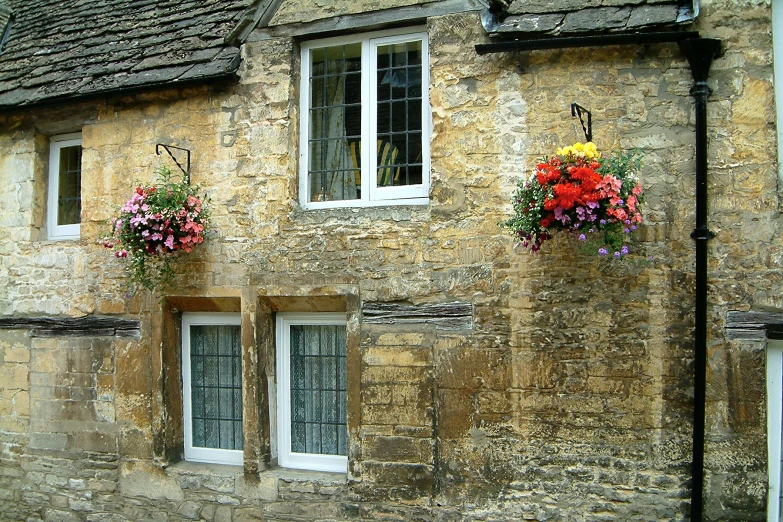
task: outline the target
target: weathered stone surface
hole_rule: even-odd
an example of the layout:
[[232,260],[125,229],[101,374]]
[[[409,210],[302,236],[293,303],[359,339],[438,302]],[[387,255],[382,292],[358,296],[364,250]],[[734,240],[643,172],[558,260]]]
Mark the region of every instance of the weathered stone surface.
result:
[[[429,18],[432,182],[429,206],[304,211],[298,206],[299,58],[294,38],[271,35],[245,45],[239,83],[114,97],[75,107],[0,114],[0,317],[125,317],[139,321],[139,337],[30,337],[28,330],[0,329],[0,508],[8,520],[152,521],[187,520],[567,520],[686,520],[689,508],[693,305],[693,106],[689,68],[675,45],[627,46],[476,56],[472,47],[489,40],[476,12]],[[719,233],[710,243],[707,487],[707,520],[764,519],[766,452],[763,340],[783,308],[773,102],[769,5],[728,1],[701,1],[702,15],[693,28],[729,43],[710,72],[709,127],[710,228]],[[573,100],[593,111],[595,141],[603,152],[640,145],[646,151],[641,178],[648,196],[638,249],[622,264],[584,257],[563,237],[552,241],[535,257],[523,252],[501,228],[517,178],[527,176],[539,158],[583,135],[567,109]],[[329,476],[275,469],[269,444],[275,376],[273,310],[345,311],[351,307],[349,472]],[[242,312],[246,364],[253,364],[259,434],[247,470],[201,471],[181,468],[182,422],[176,314],[184,310]],[[149,180],[158,141],[183,144],[193,151],[193,178],[212,198],[214,236],[178,266],[180,288],[166,301],[145,294],[126,300],[122,267],[98,243],[103,223],[127,198],[136,180]],[[80,129],[84,133],[82,238],[78,241],[44,241],[47,136]],[[470,304],[471,327],[445,330],[421,320],[393,324],[360,312],[362,303],[378,303],[395,312],[420,314],[454,301]],[[380,8],[390,3],[291,3],[274,23]],[[590,5],[618,15],[630,6],[626,1]],[[540,21],[559,26],[560,11],[535,13]],[[654,24],[658,4],[639,3]],[[544,1],[516,5],[549,9]]]

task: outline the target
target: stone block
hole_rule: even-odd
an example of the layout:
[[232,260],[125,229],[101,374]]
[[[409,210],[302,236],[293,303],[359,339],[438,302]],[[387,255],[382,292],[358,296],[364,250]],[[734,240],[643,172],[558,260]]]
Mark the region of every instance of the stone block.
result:
[[431,440],[403,437],[367,437],[362,440],[362,459],[383,462],[395,462],[418,463],[432,465],[434,457],[434,446]]
[[472,397],[470,392],[465,390],[458,390],[440,389],[437,395],[438,400],[436,410],[438,431],[439,437],[445,439],[460,438],[464,437],[473,425],[473,419],[476,413],[474,409]]
[[7,389],[11,389],[28,390],[30,386],[29,383],[29,368],[23,364],[5,364],[0,367],[0,387]]
[[68,436],[63,433],[36,433],[34,432],[30,434],[30,447],[35,449],[52,450],[65,450],[68,440]]
[[363,354],[363,363],[372,366],[427,366],[431,364],[430,357],[430,351],[426,348],[404,348],[397,346],[387,348],[385,347],[370,347],[365,350]]
[[504,350],[486,349],[477,349],[472,347],[441,351],[436,354],[436,378],[440,388],[465,388],[469,389],[484,388],[502,390],[506,389],[510,383],[510,354]]
[[181,502],[185,497],[175,477],[168,475],[156,466],[143,462],[125,463],[121,469],[119,480],[119,490],[121,495],[128,497],[138,497],[156,500]]

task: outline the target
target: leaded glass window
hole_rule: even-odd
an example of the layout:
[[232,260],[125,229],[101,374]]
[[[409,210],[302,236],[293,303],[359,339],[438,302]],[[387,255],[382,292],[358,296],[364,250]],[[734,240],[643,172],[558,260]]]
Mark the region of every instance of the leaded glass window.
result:
[[183,389],[185,417],[185,460],[231,463],[241,463],[244,445],[242,415],[242,366],[241,329],[238,314],[183,314]]
[[388,31],[360,36],[327,39],[303,44],[302,77],[302,136],[301,141],[302,167],[300,185],[302,204],[307,208],[385,204],[426,204],[429,190],[429,143],[428,48],[426,32],[396,34]]
[[327,471],[345,471],[347,467],[347,397],[346,330],[345,313],[279,313],[277,318],[278,350],[278,445],[280,466]]

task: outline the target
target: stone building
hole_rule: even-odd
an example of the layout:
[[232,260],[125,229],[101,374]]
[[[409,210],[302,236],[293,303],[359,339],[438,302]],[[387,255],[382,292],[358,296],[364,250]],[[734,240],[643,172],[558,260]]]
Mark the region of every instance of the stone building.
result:
[[[60,0],[0,0],[0,520],[57,521],[552,520],[779,520],[783,312],[772,18],[770,0],[350,0]],[[581,121],[570,114],[573,101],[591,111],[592,139],[603,152],[639,147],[645,154],[641,177],[647,196],[638,250],[618,262],[581,255],[567,238],[556,238],[532,256],[504,229],[516,181],[558,147],[584,139]],[[127,296],[125,265],[100,244],[106,224],[137,186],[150,181],[157,163],[188,165],[191,179],[209,195],[213,221],[207,242],[177,260],[176,288]],[[307,357],[332,383],[309,391],[289,386]],[[218,344],[220,356],[199,351]]]

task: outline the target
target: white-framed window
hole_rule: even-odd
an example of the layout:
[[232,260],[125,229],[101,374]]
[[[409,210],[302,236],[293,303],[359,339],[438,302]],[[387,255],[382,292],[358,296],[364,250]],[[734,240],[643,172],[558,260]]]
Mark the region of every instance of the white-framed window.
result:
[[427,34],[419,28],[403,32],[378,32],[302,43],[300,154],[300,202],[303,208],[318,208],[428,203],[430,180],[430,150],[429,56]]
[[243,465],[242,380],[241,317],[239,313],[182,313],[182,363],[183,385],[184,441],[185,460],[200,462]]
[[783,341],[777,340],[767,340],[767,407],[768,463],[769,482],[767,518],[768,522],[776,522],[780,521],[781,499],[781,478],[783,430]]
[[278,464],[283,467],[334,472],[347,472],[347,426],[346,421],[347,399],[346,332],[346,313],[299,313],[289,312],[276,314],[277,354],[277,426]]
[[78,239],[80,235],[81,207],[81,170],[82,142],[80,133],[52,136],[50,142],[47,217],[47,231],[49,239]]

